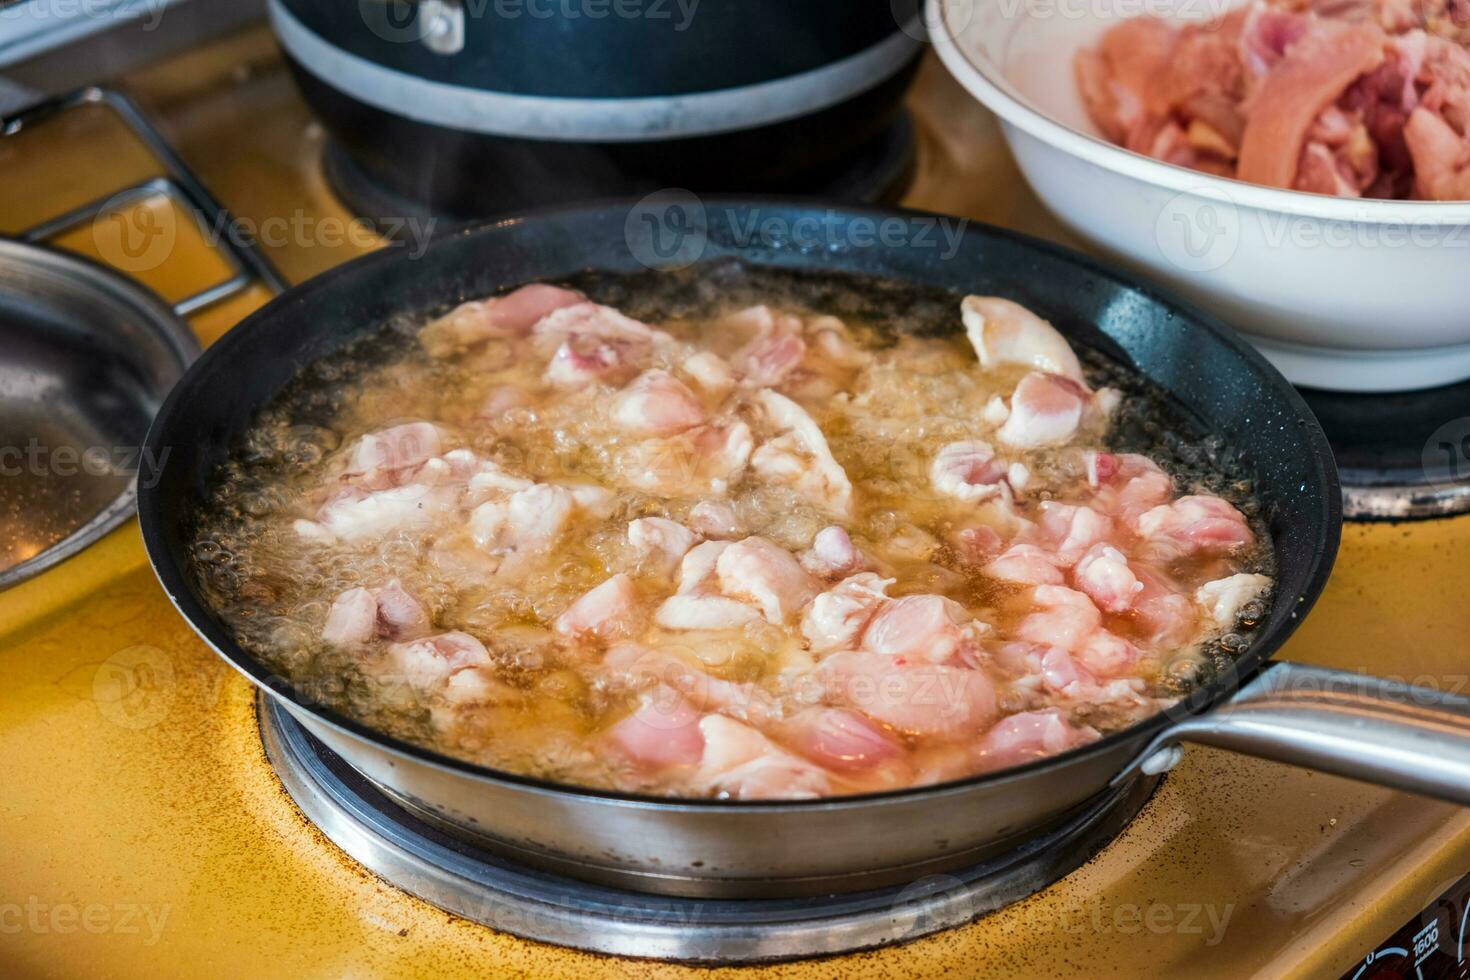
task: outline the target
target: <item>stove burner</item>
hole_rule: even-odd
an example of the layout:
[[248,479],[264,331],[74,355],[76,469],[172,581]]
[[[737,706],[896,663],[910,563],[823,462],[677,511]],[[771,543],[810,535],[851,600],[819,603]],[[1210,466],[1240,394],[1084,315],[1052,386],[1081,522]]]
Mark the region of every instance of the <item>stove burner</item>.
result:
[[266,752],[289,794],[310,821],[347,854],[390,883],[450,913],[523,938],[605,954],[710,963],[768,962],[836,954],[894,944],[960,925],[1039,891],[1076,869],[1109,842],[1142,808],[1158,779],[1138,779],[1087,804],[1053,832],[1018,846],[1013,852],[952,874],[923,877],[903,887],[816,898],[757,900],[684,899],[612,889],[538,871],[488,853],[415,819],[309,734],[276,701],[263,698],[258,710]]
[[[810,196],[818,199],[893,205],[903,196],[915,176],[917,157],[915,127],[906,109],[899,113],[893,124],[853,155],[846,169],[810,186],[781,188],[780,194]],[[328,139],[323,147],[322,166],[327,184],[349,210],[371,222],[384,235],[403,238],[432,218],[434,235],[440,237],[483,222],[484,218],[438,212],[391,190],[369,176],[336,141]],[[522,203],[509,198],[503,202],[503,209],[510,212]],[[708,190],[711,194],[738,188]]]
[[1434,389],[1401,393],[1353,394],[1304,389],[1301,393],[1323,426],[1333,450],[1341,476],[1345,517],[1356,520],[1430,518],[1470,512],[1470,381]]

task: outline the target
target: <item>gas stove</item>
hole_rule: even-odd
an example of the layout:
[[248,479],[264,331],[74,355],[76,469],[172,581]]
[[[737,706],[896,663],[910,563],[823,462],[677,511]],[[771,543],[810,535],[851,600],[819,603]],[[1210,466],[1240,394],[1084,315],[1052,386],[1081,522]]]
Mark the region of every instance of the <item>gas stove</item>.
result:
[[[243,976],[706,975],[708,965],[760,962],[771,976],[1465,976],[1470,813],[1439,803],[1209,749],[1190,748],[1173,772],[1136,794],[1097,802],[1029,844],[965,870],[870,893],[777,902],[707,902],[655,898],[575,883],[475,849],[383,796],[287,719],[264,705],[187,630],[148,570],[133,523],[86,542],[73,557],[0,591],[0,747],[7,775],[0,801],[0,969],[6,975]],[[379,246],[385,212],[345,193],[371,222],[339,198],[325,137],[297,95],[268,32],[258,24],[129,71],[52,112],[26,115],[0,143],[0,232],[42,239],[114,265],[182,310],[205,345],[278,290]],[[1350,523],[1329,589],[1284,656],[1456,691],[1470,686],[1460,642],[1469,629],[1470,521],[1461,511],[1467,400],[1449,390],[1400,405],[1349,403],[1334,431],[1359,516],[1418,516],[1417,521]],[[1023,185],[990,117],[927,59],[907,103],[918,156],[902,203],[1015,228],[1076,246]],[[170,235],[169,261],[154,261],[128,230]],[[1386,412],[1416,408],[1413,425],[1385,425]],[[95,216],[122,211],[127,221],[117,228]]]

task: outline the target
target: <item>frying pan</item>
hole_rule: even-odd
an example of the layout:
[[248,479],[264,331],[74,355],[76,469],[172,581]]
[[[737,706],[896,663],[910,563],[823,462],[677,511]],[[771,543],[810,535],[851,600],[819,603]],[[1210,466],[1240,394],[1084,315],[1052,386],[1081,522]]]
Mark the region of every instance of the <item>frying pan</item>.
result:
[[[1328,443],[1306,406],[1282,376],[1217,321],[1091,259],[999,229],[970,224],[951,247],[937,231],[960,223],[914,211],[711,198],[699,206],[647,217],[637,205],[605,203],[534,213],[438,240],[419,258],[389,248],[294,287],[240,324],[205,353],[172,392],[150,431],[147,458],[167,461],[139,497],[142,532],[153,567],[175,606],[210,646],[359,772],[415,813],[493,850],[546,869],[619,887],[677,895],[740,897],[824,893],[879,887],[962,866],[1043,831],[1123,781],[1150,777],[1177,760],[1180,740],[1201,742],[1470,804],[1470,701],[1434,691],[1294,664],[1267,662],[1309,610],[1327,578],[1341,534],[1339,490]],[[1255,478],[1278,563],[1274,605],[1236,665],[1168,710],[1090,745],[1023,766],[942,785],[856,797],[786,802],[678,800],[585,789],[488,769],[385,736],[315,702],[241,647],[202,598],[188,567],[190,512],[199,507],[212,474],[266,404],[307,365],[394,317],[422,316],[533,280],[556,281],[593,269],[615,274],[640,272],[658,255],[895,280],[948,290],[1007,296],[1049,318],[1075,344],[1102,350],[1166,390],[1179,412],[1221,437]],[[875,235],[885,222],[908,235]]]

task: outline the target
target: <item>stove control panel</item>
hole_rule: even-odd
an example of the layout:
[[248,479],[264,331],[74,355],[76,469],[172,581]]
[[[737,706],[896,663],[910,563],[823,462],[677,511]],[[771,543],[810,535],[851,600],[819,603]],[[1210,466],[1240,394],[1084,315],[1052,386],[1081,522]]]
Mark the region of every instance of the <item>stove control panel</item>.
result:
[[1409,921],[1343,975],[1343,980],[1470,980],[1470,875],[1466,875],[1430,902],[1419,915]]

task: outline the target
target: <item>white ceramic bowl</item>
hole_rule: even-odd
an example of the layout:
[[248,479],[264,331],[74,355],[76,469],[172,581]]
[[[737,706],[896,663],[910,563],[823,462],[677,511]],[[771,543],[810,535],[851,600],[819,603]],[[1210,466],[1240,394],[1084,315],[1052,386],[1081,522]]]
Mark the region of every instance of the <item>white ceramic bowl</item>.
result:
[[1088,118],[1073,80],[1072,55],[1118,21],[1144,12],[1183,19],[1208,19],[1234,6],[1232,0],[928,0],[928,21],[939,57],[964,87],[997,115],[1019,167],[1042,201],[1069,227],[1104,251],[1210,308],[1243,333],[1296,384],[1346,391],[1412,390],[1470,378],[1470,204],[1343,199],[1263,187],[1211,176],[1144,157],[1106,142]]

